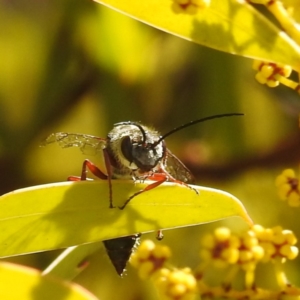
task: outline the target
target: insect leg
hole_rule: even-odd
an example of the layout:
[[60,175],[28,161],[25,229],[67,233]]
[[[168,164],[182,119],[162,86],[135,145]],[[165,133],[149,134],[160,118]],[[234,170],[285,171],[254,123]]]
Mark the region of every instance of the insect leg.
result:
[[108,176],[101,171],[96,165],[89,160],[87,159],[85,159],[83,164],[81,176],[81,180],[86,180],[87,167],[91,172],[91,173],[95,175],[97,177],[104,180],[107,180]]
[[87,159],[84,160],[82,168],[81,177],[73,176],[69,176],[68,179],[70,181],[82,181],[87,180],[86,174],[88,169],[97,177],[103,180],[108,180],[109,186],[109,194],[110,208],[115,208],[112,204],[112,195],[111,176],[111,172],[110,163],[108,160],[107,152],[103,150],[104,154],[105,163],[108,174],[109,175],[104,174],[96,165],[89,160]]
[[87,159],[85,159],[83,163],[81,175],[80,177],[76,176],[69,176],[68,179],[70,181],[82,181],[87,180],[86,174],[87,172],[87,168],[97,177],[101,179],[106,180],[107,179],[107,175],[102,172],[96,165]]
[[112,195],[112,182],[111,184],[112,176],[112,172],[111,163],[109,157],[109,155],[106,149],[103,149],[103,152],[105,165],[107,172],[107,177],[109,188],[109,204],[110,202],[109,208],[114,208],[113,204]]
[[197,195],[199,194],[198,190],[195,189],[191,187],[191,186],[184,182],[175,178],[168,172],[163,168],[161,168],[160,171],[162,173],[155,173],[152,175],[148,177],[148,179],[153,180],[157,180],[157,177],[160,175],[166,176],[167,177],[167,181],[170,182],[176,183],[184,186],[194,191]]
[[[126,207],[126,206],[133,198],[142,193],[150,190],[160,185],[169,179],[168,178],[165,174],[156,174],[154,175],[158,175],[155,180],[156,180],[155,182],[150,184],[143,189],[137,192],[128,198],[123,205],[118,208],[122,210]],[[160,177],[159,181],[158,178],[158,177]],[[158,176],[161,175],[163,176]]]

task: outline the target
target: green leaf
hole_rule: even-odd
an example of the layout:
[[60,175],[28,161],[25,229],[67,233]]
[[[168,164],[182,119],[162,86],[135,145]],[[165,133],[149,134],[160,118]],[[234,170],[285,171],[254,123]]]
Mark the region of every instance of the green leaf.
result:
[[0,299],[23,300],[41,299],[46,300],[60,299],[69,300],[97,300],[97,298],[83,288],[76,284],[63,281],[47,276],[43,277],[39,271],[26,267],[10,263],[0,262],[0,280],[1,284],[0,295]]
[[[66,247],[140,233],[172,228],[189,226],[213,221],[233,216],[239,216],[245,219],[248,223],[252,222],[240,201],[233,196],[225,192],[204,187],[192,186],[200,192],[198,196],[194,190],[174,184],[167,183],[137,196],[123,210],[109,208],[108,181],[86,182],[66,182],[39,186],[18,190],[7,194],[0,197],[0,257],[2,257]],[[129,196],[145,187],[147,183],[135,184],[131,181],[113,180],[113,198],[115,206],[122,205]]]
[[157,28],[202,45],[230,53],[257,59],[262,60],[272,61],[292,66],[296,70],[300,71],[300,47],[286,34],[245,1],[227,0],[211,0],[210,5],[205,8],[199,9],[196,14],[179,13],[175,13],[172,8],[173,1],[169,0],[132,0],[129,2],[121,0],[94,0],[97,2],[119,11],[141,21]]
[[62,279],[68,280],[72,280],[88,266],[89,262],[89,256],[90,256],[104,246],[102,242],[94,242],[96,243],[91,243],[77,246],[73,246],[66,249],[43,271],[42,275],[53,275]]

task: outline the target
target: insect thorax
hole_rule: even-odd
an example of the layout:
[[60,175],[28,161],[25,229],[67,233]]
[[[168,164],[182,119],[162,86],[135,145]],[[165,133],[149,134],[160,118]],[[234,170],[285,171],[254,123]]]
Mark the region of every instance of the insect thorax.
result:
[[116,168],[115,173],[127,174],[128,175],[137,170],[141,175],[151,171],[155,171],[163,161],[166,149],[165,145],[163,141],[158,144],[153,146],[160,136],[157,132],[145,126],[141,126],[139,127],[133,124],[124,124],[120,123],[115,125],[108,135],[107,150],[112,160],[113,160],[112,165]]

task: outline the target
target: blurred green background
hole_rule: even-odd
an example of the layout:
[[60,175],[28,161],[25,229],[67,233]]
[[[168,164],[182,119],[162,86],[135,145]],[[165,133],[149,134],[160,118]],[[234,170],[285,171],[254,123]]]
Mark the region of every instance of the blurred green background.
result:
[[[105,137],[114,123],[130,120],[153,126],[163,134],[177,126],[195,119],[221,113],[242,112],[246,116],[220,119],[190,127],[167,138],[167,145],[193,172],[199,185],[223,189],[237,196],[244,204],[254,222],[269,227],[278,225],[294,230],[299,237],[298,220],[299,209],[290,208],[278,199],[274,184],[275,177],[286,167],[298,168],[300,139],[298,124],[299,96],[286,88],[269,89],[258,84],[251,69],[252,60],[219,52],[190,43],[145,25],[91,1],[81,0],[52,1],[46,0],[17,1],[13,0],[0,0],[0,163],[1,173],[0,194],[19,188],[46,183],[63,181],[70,175],[79,175],[84,155],[77,149],[62,149],[55,145],[39,148],[41,141],[53,132],[63,131],[77,133],[84,133]],[[91,265],[75,280],[103,299],[124,299],[124,292],[127,299],[157,299],[150,283],[140,281],[130,266],[124,279],[117,277],[104,251],[93,256]],[[188,266],[195,267],[199,261],[198,254],[200,237],[205,232],[224,224],[237,231],[246,226],[240,219],[232,219],[217,223],[165,232],[164,243],[172,247],[174,253],[172,262],[179,267]],[[59,251],[15,257],[9,260],[44,269]],[[288,263],[288,275],[293,283],[299,283],[295,263]],[[102,157],[88,157],[101,165]],[[154,234],[147,234],[144,238],[155,238]]]

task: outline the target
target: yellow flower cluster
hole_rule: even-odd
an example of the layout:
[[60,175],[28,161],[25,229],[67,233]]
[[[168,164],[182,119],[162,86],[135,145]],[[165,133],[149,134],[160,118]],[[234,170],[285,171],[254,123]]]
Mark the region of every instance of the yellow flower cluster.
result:
[[296,176],[294,171],[291,169],[286,169],[278,176],[277,177],[275,183],[277,187],[279,196],[281,200],[287,201],[289,205],[293,207],[297,207],[300,206],[300,199],[299,184],[299,180]]
[[292,260],[296,258],[298,254],[299,249],[295,246],[293,246],[297,243],[297,239],[294,234],[291,230],[284,230],[279,226],[272,228],[265,228],[259,225],[255,225],[251,230],[255,235],[258,240],[259,244],[264,250],[264,254],[262,262],[268,262],[273,259],[278,257],[283,259],[284,262],[287,259]]
[[279,85],[279,83],[287,84],[286,83],[286,78],[290,76],[292,69],[290,66],[286,66],[278,64],[259,61],[258,60],[254,60],[253,65],[253,69],[257,71],[258,71],[255,77],[256,79],[259,83],[268,85],[270,87],[275,87]]
[[209,6],[210,2],[210,0],[174,0],[172,6],[173,11],[176,13],[184,13],[192,15],[196,14],[199,10],[204,9]]
[[[149,240],[143,241],[135,253],[131,256],[131,264],[138,269],[140,277],[144,279],[151,278],[156,286],[161,297],[166,300],[191,300],[199,293],[202,297],[240,299],[244,298],[251,299],[279,299],[283,292],[287,295],[295,295],[300,296],[300,291],[297,287],[293,287],[289,284],[283,269],[283,264],[287,259],[291,260],[296,258],[298,254],[298,249],[295,245],[297,240],[293,232],[289,230],[284,230],[279,226],[272,228],[265,228],[260,225],[254,225],[252,228],[239,235],[232,233],[229,228],[224,227],[218,228],[211,234],[206,235],[202,239],[202,249],[199,254],[202,259],[201,264],[192,272],[190,268],[179,269],[167,267],[166,262],[171,255],[169,247],[155,244],[154,242]],[[256,267],[259,262],[267,263],[272,262],[275,269],[275,278],[280,289],[275,291],[258,288],[255,279],[255,273]],[[207,273],[211,272],[215,268],[221,268],[225,269],[219,272],[223,277],[220,285],[211,286],[206,283]],[[245,273],[244,281],[244,289],[233,289],[233,283],[240,269]]]
[[[250,2],[264,5],[275,18],[283,29],[286,34],[297,44],[300,45],[300,26],[299,22],[300,18],[299,1],[295,0],[250,0]],[[254,61],[253,68],[259,72],[256,74],[256,78],[261,84],[266,84],[270,87],[276,87],[280,83],[300,93],[300,84],[294,81],[287,78],[291,75],[292,68],[288,66],[284,66],[279,64],[273,63]],[[298,72],[299,72],[299,69],[294,69]]]
[[151,277],[155,272],[163,267],[165,262],[171,255],[170,249],[167,246],[157,245],[151,240],[146,240],[141,243],[136,252],[133,253],[130,259],[130,263],[139,270],[139,276],[144,279]]
[[164,266],[166,260],[171,256],[170,249],[166,246],[158,245],[149,240],[147,240],[142,242],[138,249],[132,256],[130,261],[132,265],[138,269],[140,277],[144,279],[148,278],[152,278],[153,281],[163,299],[170,300],[190,300],[194,298],[197,286],[196,279],[189,268],[179,269],[169,269]]
[[197,289],[197,284],[196,280],[194,276],[189,268],[171,270],[166,268],[164,268],[157,272],[153,279],[155,285],[160,293],[164,299],[189,300],[194,299]]
[[228,267],[229,265],[238,264],[242,269],[246,270],[255,268],[256,263],[261,260],[264,254],[262,247],[258,245],[258,241],[255,235],[252,231],[247,231],[242,237],[238,237],[238,236],[231,233],[230,229],[223,227],[216,229],[212,235],[206,235],[202,240],[203,249],[201,250],[200,255],[203,260],[209,261],[216,267]]
[[[201,279],[202,275],[211,265],[218,268],[236,267],[231,270],[230,276],[224,282],[224,284],[231,282],[236,275],[238,268],[242,269],[245,273],[245,287],[250,289],[254,286],[255,276],[255,271],[256,267],[259,262],[270,262],[278,259],[281,264],[287,259],[291,260],[296,258],[298,254],[298,249],[295,245],[297,240],[292,231],[288,230],[284,230],[279,226],[272,228],[265,228],[259,225],[254,225],[252,229],[247,231],[240,236],[233,234],[228,228],[222,227],[215,230],[213,234],[207,235],[202,239],[203,248],[200,253],[203,263],[197,268],[197,278]],[[278,284],[283,285],[280,281]]]
[[230,229],[224,227],[218,228],[212,234],[205,236],[202,240],[203,249],[201,250],[200,255],[203,260],[211,262],[216,267],[226,267],[233,264],[238,264],[244,271],[253,270],[258,262],[268,262],[276,257],[280,257],[286,259],[294,259],[298,254],[298,249],[295,245],[297,240],[293,232],[289,230],[284,230],[279,226],[272,228],[265,228],[260,225],[254,225],[251,230],[249,230],[240,236],[231,233]]

